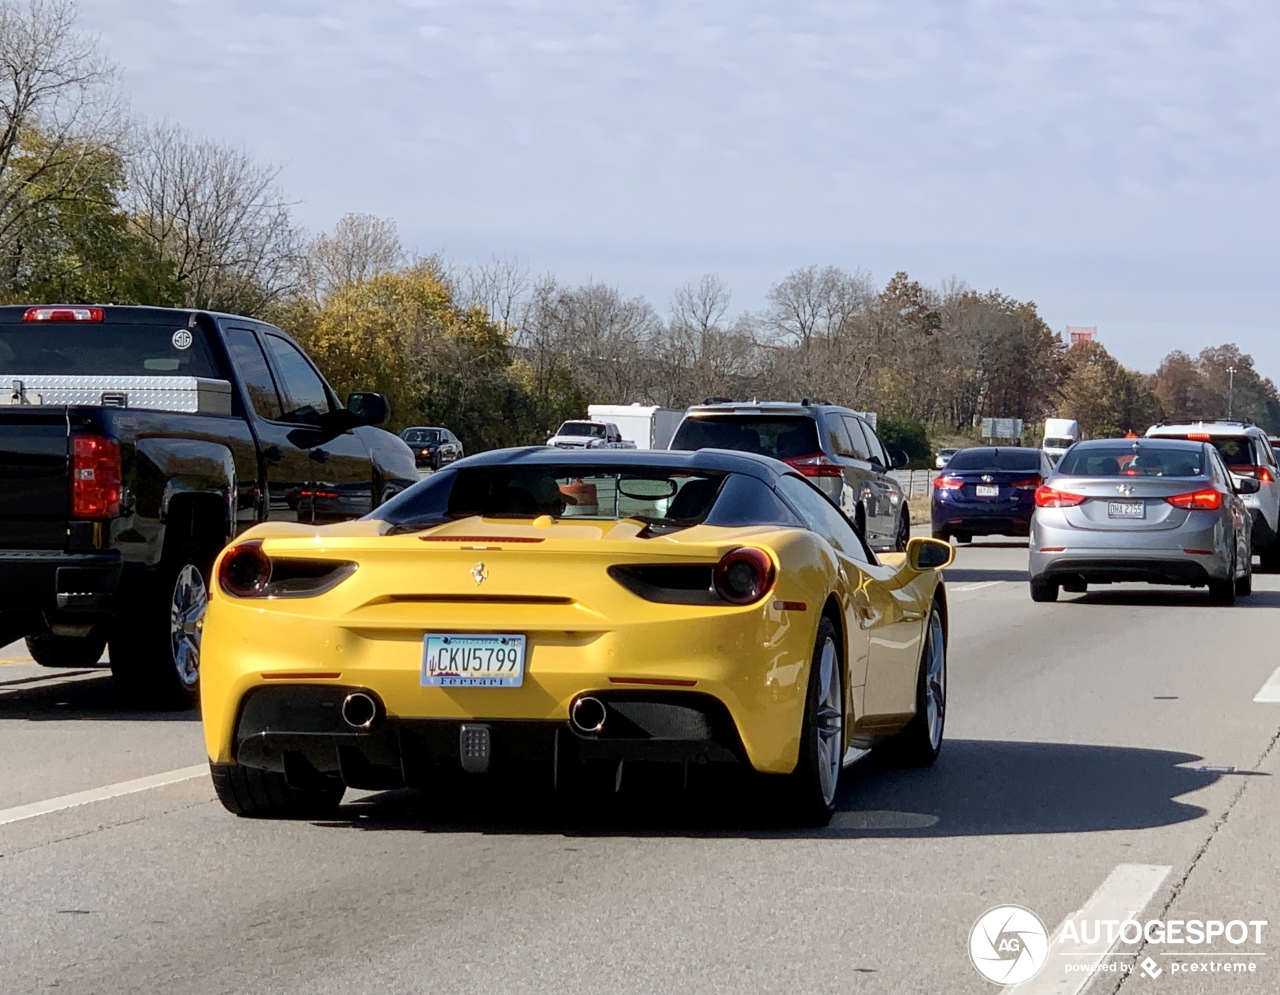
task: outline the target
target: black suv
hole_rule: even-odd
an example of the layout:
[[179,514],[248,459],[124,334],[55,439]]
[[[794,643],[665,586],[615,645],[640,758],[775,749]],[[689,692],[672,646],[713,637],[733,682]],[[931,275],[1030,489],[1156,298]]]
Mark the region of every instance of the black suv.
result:
[[890,469],[905,466],[908,460],[906,453],[888,453],[866,416],[847,408],[806,399],[800,402],[721,402],[689,407],[668,448],[675,450],[714,448],[753,452],[783,460],[808,477],[854,522],[871,546],[878,550],[904,550],[910,534],[910,518],[902,487],[890,474]]

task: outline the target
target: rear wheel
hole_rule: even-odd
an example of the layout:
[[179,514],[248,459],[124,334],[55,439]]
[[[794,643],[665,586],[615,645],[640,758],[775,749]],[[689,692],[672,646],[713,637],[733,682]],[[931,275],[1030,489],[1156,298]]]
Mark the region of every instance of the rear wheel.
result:
[[897,528],[893,547],[893,551],[905,551],[910,538],[910,520],[909,511],[904,504]]
[[946,542],[949,542],[951,537],[949,532],[944,529],[940,530],[936,529],[932,532],[932,538]]
[[935,762],[941,750],[945,721],[947,682],[946,640],[940,607],[935,600],[928,620],[918,676],[916,695],[916,713],[906,727],[886,743],[885,747],[891,759],[901,764],[911,766],[928,766]]
[[1235,577],[1236,571],[1235,555],[1233,550],[1231,566],[1225,580],[1210,580],[1208,584],[1210,603],[1219,606],[1229,606],[1235,603],[1237,590]]
[[1245,570],[1243,575],[1237,578],[1235,582],[1235,592],[1237,596],[1248,596],[1252,594],[1252,578],[1253,574],[1252,565],[1252,555],[1246,559]]
[[1280,542],[1275,542],[1258,550],[1260,570],[1265,573],[1280,573]]
[[955,533],[956,543],[965,544],[971,543],[972,539],[972,535],[968,533]]
[[46,631],[27,636],[25,640],[29,652],[37,664],[52,668],[89,668],[97,665],[104,651],[106,644],[105,630],[95,629],[85,636],[61,636]]
[[843,727],[844,713],[843,664],[837,631],[830,619],[824,617],[820,623],[811,664],[798,760],[795,770],[785,778],[785,794],[795,821],[807,825],[826,825],[834,812],[836,792],[843,759]]
[[1059,592],[1059,583],[1037,578],[1032,578],[1030,582],[1030,594],[1033,602],[1056,602]]
[[165,558],[155,577],[137,593],[137,608],[118,623],[110,638],[112,677],[120,691],[131,703],[145,708],[182,709],[194,707],[198,699],[201,626],[208,596],[207,580],[212,557],[195,542],[186,542]]
[[227,810],[238,816],[264,818],[321,818],[331,814],[338,808],[346,788],[339,780],[324,788],[298,789],[289,786],[283,773],[239,766],[210,763],[213,784],[219,800]]
[[1087,584],[1082,582],[1062,583],[1062,591],[1066,593],[1077,594],[1087,593]]

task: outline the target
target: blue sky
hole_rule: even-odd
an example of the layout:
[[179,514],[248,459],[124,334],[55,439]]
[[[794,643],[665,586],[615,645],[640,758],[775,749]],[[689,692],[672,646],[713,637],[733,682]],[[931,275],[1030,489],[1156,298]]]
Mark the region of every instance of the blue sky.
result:
[[303,224],[327,229],[347,210],[394,217],[407,244],[466,262],[512,253],[571,282],[595,277],[664,306],[674,287],[712,271],[731,283],[736,307],[758,307],[770,283],[808,262],[864,268],[882,283],[900,268],[931,284],[953,275],[1038,303],[1050,325],[1098,324],[1102,340],[1124,363],[1151,370],[1166,351],[1235,341],[1254,354],[1262,373],[1280,379],[1280,292],[1275,277],[1280,226],[1280,3],[1147,0],[784,2],[549,0],[81,0],[82,19],[120,64],[135,112],[169,118],[278,162]]

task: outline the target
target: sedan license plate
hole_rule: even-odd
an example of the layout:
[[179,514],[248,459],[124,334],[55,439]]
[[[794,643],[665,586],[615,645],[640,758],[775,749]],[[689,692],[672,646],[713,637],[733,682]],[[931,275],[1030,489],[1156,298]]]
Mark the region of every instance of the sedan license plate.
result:
[[1108,506],[1108,517],[1123,519],[1141,519],[1145,517],[1145,502],[1109,501]]
[[978,497],[995,497],[999,495],[999,489],[998,485],[984,485],[980,484],[975,486],[975,492]]
[[526,637],[522,635],[478,634],[433,634],[424,637],[421,685],[437,687],[520,687],[523,680]]

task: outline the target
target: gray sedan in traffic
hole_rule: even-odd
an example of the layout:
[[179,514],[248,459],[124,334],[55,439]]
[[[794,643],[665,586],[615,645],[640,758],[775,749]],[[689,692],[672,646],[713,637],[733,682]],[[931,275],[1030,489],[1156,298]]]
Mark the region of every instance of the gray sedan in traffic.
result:
[[1030,535],[1030,591],[1034,601],[1055,601],[1060,590],[1080,594],[1090,585],[1132,581],[1208,588],[1212,602],[1231,605],[1237,596],[1251,593],[1251,520],[1240,494],[1256,492],[1258,481],[1246,478],[1234,483],[1213,445],[1204,442],[1146,439],[1089,440],[1072,445],[1036,495]]

